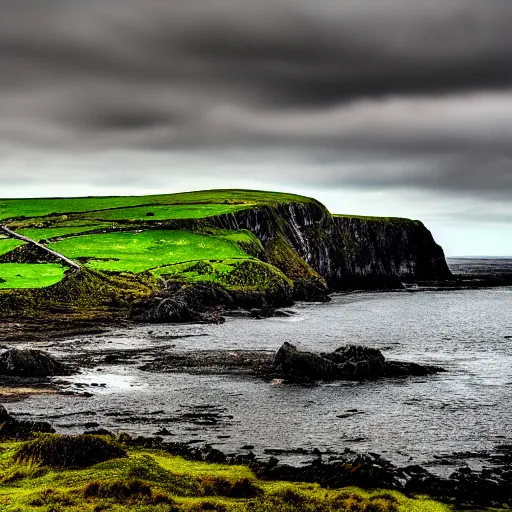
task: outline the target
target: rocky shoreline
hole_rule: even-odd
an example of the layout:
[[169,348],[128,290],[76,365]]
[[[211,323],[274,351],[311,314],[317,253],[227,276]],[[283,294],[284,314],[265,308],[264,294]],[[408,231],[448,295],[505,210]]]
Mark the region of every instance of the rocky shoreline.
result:
[[[161,422],[160,418],[155,421],[155,437],[136,437],[127,441],[136,446],[160,449],[195,460],[249,465],[259,478],[293,481],[317,482],[326,487],[354,485],[373,488],[380,487],[398,490],[407,494],[426,494],[445,502],[468,507],[497,507],[505,504],[512,506],[510,491],[512,487],[512,446],[504,444],[496,446],[494,451],[455,453],[439,457],[430,464],[458,468],[448,476],[440,476],[418,465],[398,466],[376,453],[359,453],[347,448],[340,451],[325,452],[299,449],[295,454],[310,460],[301,466],[292,465],[275,459],[289,455],[289,450],[269,449],[265,452],[270,458],[256,457],[248,444],[235,453],[225,453],[202,443],[198,438],[185,442],[168,442],[170,432],[156,427]],[[388,361],[378,350],[347,345],[329,353],[313,353],[299,351],[289,343],[285,343],[279,352],[242,350],[204,350],[184,351],[176,349],[162,353],[161,347],[127,350],[107,349],[92,353],[79,362],[85,367],[117,365],[136,365],[138,369],[153,372],[184,372],[203,375],[229,375],[261,379],[278,384],[295,383],[312,384],[318,380],[368,380],[414,376],[426,376],[442,372],[442,368],[409,363]],[[108,319],[96,324],[90,321],[72,323],[47,322],[50,334],[40,330],[37,323],[11,320],[4,325],[1,339],[5,350],[13,341],[20,342],[16,334],[29,344],[52,336],[63,337],[102,332],[110,327]],[[221,306],[213,302],[206,307],[200,302],[211,293],[208,289],[205,295],[197,294],[192,310],[199,313],[194,322],[222,322],[222,316],[228,314],[247,316],[255,319],[279,316],[292,316],[293,312],[273,307],[280,303],[262,303],[246,301],[246,309],[240,312],[229,299]],[[168,421],[184,421],[203,426],[217,426],[222,433],[223,416],[215,410],[190,410]],[[4,383],[26,388],[31,385],[58,392],[59,381],[50,382],[41,378],[33,380],[13,375],[3,379]],[[30,422],[19,423],[11,417],[5,422],[11,430],[30,433],[32,428]],[[88,433],[110,435],[93,417],[89,423]],[[486,466],[478,470],[471,469],[465,462],[474,459],[483,460]],[[151,361],[141,364],[141,356],[149,353]],[[129,423],[136,417],[122,416],[119,421]],[[60,382],[65,383],[65,371]],[[63,363],[73,362],[71,358]]]

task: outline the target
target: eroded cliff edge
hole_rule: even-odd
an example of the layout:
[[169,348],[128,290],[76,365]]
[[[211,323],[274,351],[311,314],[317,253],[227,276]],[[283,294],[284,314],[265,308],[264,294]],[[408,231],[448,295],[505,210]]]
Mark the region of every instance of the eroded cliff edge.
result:
[[227,229],[246,229],[252,231],[262,243],[265,250],[264,258],[295,281],[314,280],[324,282],[331,291],[354,289],[381,289],[400,288],[405,283],[452,280],[453,277],[447,265],[442,247],[436,243],[430,231],[420,221],[400,218],[380,218],[333,215],[321,204],[315,201],[308,203],[292,203],[257,207],[210,219],[213,225]]

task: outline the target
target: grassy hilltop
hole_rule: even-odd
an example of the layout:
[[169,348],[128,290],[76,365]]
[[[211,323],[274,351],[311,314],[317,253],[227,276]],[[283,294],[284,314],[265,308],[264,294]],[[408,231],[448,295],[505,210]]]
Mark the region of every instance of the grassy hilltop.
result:
[[[215,282],[230,290],[249,290],[264,291],[269,287],[285,284],[291,285],[291,280],[274,266],[265,262],[264,248],[254,234],[247,230],[224,230],[214,226],[208,219],[249,209],[292,203],[317,203],[311,199],[296,195],[268,192],[237,190],[210,190],[204,191],[165,195],[122,197],[55,198],[33,199],[0,199],[0,223],[19,234],[41,243],[80,264],[85,271],[90,271],[89,280],[110,280],[111,289],[117,287],[141,295],[158,288],[158,279],[164,277],[189,282]],[[66,283],[69,289],[76,285],[70,276],[71,272],[57,260],[45,257],[40,251],[35,254],[32,245],[0,233],[0,300],[3,295],[19,296],[18,290],[25,290],[25,298],[34,297],[33,304],[45,302],[49,295],[48,289],[56,290],[62,296],[58,285]],[[125,279],[125,284],[120,287],[116,278]]]

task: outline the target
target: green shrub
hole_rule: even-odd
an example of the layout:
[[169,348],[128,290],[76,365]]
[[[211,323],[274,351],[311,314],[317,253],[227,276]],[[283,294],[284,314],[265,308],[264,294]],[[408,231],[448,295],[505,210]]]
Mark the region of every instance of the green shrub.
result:
[[14,457],[15,462],[29,462],[46,466],[61,468],[80,468],[89,466],[112,459],[127,456],[125,451],[117,445],[98,436],[82,435],[78,436],[58,435],[46,435],[24,444],[19,448]]
[[249,478],[243,478],[233,481],[228,480],[221,477],[203,476],[199,482],[202,495],[207,496],[223,496],[231,498],[252,498],[261,494],[261,489],[254,484]]

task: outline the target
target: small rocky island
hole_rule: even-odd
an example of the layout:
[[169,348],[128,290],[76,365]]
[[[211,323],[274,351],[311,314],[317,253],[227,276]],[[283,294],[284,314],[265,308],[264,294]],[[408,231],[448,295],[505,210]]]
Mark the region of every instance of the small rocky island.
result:
[[205,374],[221,374],[253,376],[284,383],[291,382],[297,383],[304,382],[345,380],[360,381],[388,378],[431,375],[446,371],[442,368],[409,362],[387,361],[380,350],[356,345],[343,346],[330,353],[316,353],[298,350],[292,343],[285,342],[276,352],[241,350],[235,351],[229,350],[181,352],[176,351],[157,358],[141,368],[145,370],[163,372],[185,372]]

